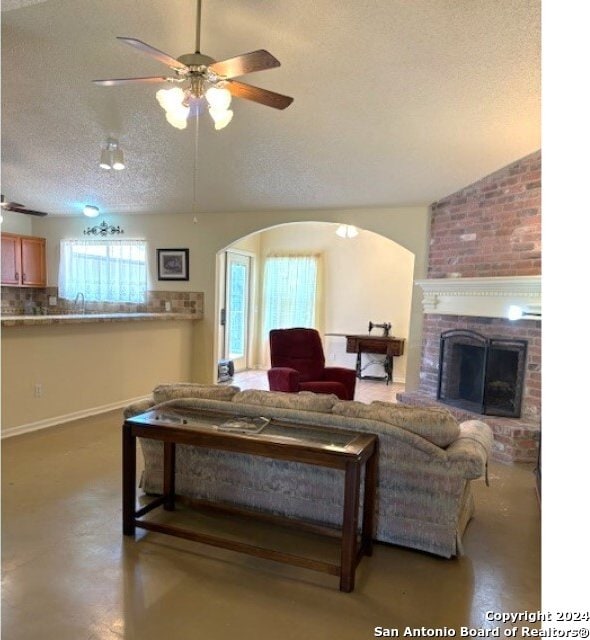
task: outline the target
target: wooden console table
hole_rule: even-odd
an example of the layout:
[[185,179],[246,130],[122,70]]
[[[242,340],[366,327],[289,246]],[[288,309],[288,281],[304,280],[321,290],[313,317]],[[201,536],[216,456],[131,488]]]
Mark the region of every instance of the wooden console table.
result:
[[[163,411],[153,410],[126,420],[123,425],[123,535],[133,536],[137,527],[289,564],[340,576],[340,591],[351,592],[354,588],[356,566],[364,555],[371,556],[374,523],[377,453],[377,435],[343,431],[272,420],[257,433],[244,433],[219,429],[223,424],[232,419],[232,415],[183,408]],[[221,450],[340,469],[344,471],[344,495],[340,563],[337,565],[210,535],[172,525],[141,519],[144,515],[160,506],[169,511],[175,510],[175,453],[177,444]],[[164,445],[163,494],[140,509],[136,507],[136,437],[162,441]],[[359,541],[358,536],[361,473],[363,467],[365,472],[363,507]],[[279,518],[282,522],[317,531],[322,527],[302,523],[290,518]],[[236,507],[235,512],[244,515],[248,510]],[[233,509],[223,506],[225,512]],[[254,511],[247,514],[256,517]]]
[[[346,339],[346,351],[349,353],[357,353],[356,370],[357,377],[360,379],[377,379],[386,380],[387,384],[393,380],[393,357],[402,356],[404,352],[405,343],[405,339],[389,336],[375,336],[368,334],[360,335],[355,334],[351,335],[345,335]],[[384,366],[386,374],[386,377],[362,376],[361,353],[380,354],[386,354]]]

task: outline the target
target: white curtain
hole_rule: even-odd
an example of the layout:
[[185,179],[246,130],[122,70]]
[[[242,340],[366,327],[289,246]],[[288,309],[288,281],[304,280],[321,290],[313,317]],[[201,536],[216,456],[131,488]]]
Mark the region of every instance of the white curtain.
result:
[[146,298],[147,276],[146,242],[142,240],[74,239],[64,239],[60,244],[59,283],[59,294],[61,298],[74,299],[78,293],[83,293],[86,301],[122,302],[144,303]]
[[313,255],[289,255],[285,256],[268,256],[265,263],[264,284],[264,334],[267,339],[270,329],[298,327],[306,327],[315,328],[317,324],[316,304],[318,281],[318,270],[319,256]]

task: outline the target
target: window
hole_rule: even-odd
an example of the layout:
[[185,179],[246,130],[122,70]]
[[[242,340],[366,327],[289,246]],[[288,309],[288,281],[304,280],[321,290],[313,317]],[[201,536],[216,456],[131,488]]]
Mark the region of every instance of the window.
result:
[[265,263],[264,286],[264,323],[266,336],[271,329],[297,327],[316,327],[316,299],[318,272],[318,256],[273,256],[267,258]]
[[84,240],[73,239],[60,241],[59,292],[60,297],[73,300],[79,292],[83,293],[86,301],[145,303],[146,298],[147,276],[146,242],[141,240],[104,240],[100,239]]

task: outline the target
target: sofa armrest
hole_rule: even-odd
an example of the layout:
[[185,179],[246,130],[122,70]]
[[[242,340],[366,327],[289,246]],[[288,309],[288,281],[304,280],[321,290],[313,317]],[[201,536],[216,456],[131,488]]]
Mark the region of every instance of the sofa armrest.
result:
[[349,394],[348,400],[353,400],[354,396],[356,381],[356,371],[347,368],[339,367],[326,367],[324,370],[324,380],[342,383],[346,388]]
[[450,463],[463,465],[466,479],[474,479],[485,475],[486,484],[489,484],[487,474],[487,464],[491,452],[493,441],[492,431],[488,425],[478,420],[470,420],[460,423],[460,435],[446,450]]
[[155,401],[151,398],[146,398],[146,399],[138,401],[129,405],[124,408],[124,418],[126,419],[146,412],[156,405]]
[[287,367],[275,367],[268,370],[269,389],[272,391],[295,392],[299,392],[300,375],[297,370]]

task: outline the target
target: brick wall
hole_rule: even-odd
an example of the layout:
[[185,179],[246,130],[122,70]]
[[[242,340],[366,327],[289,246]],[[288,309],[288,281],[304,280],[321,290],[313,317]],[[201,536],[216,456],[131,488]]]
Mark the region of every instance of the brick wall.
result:
[[[433,204],[431,208],[432,218],[428,278],[454,277],[458,278],[539,275],[541,271],[541,151],[537,151]],[[425,314],[419,391],[398,394],[400,401],[421,406],[436,404],[440,341],[442,331],[461,328],[475,331],[485,336],[528,340],[528,351],[523,394],[521,419],[471,415],[466,412],[449,407],[460,419],[481,418],[490,425],[494,433],[494,458],[505,462],[536,461],[541,417],[541,322],[534,320],[511,321],[507,319],[435,314]]]
[[[432,205],[431,243],[428,274],[430,278],[535,275],[541,274],[541,151],[539,150],[439,201]],[[423,346],[420,379],[420,391],[436,398],[440,335],[443,331],[459,328],[469,329],[490,337],[518,338],[528,340],[528,352],[522,410],[523,418],[538,422],[541,414],[541,321],[513,321],[502,318],[483,318],[427,314],[424,319],[423,332]]]
[[428,274],[428,278],[536,275],[541,274],[541,151],[539,150],[439,201],[432,205],[431,239]]

